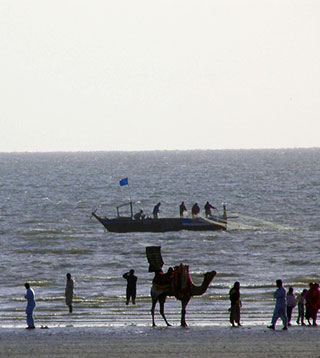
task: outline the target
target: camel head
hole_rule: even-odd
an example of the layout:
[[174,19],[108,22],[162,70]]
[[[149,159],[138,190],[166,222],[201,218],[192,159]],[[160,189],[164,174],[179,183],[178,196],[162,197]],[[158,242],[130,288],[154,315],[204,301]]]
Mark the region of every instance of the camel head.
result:
[[210,272],[206,272],[204,275],[205,280],[209,280],[210,283],[216,275],[216,271],[212,271]]
[[210,271],[212,272],[207,272],[204,274],[204,278],[202,284],[199,286],[192,285],[191,288],[191,296],[199,296],[203,295],[206,291],[208,287],[214,278],[216,274],[216,271]]

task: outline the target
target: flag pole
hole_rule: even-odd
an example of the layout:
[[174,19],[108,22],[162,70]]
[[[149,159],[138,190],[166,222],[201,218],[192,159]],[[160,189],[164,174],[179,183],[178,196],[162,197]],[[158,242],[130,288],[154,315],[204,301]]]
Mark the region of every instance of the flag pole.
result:
[[128,186],[129,198],[130,202],[132,202],[131,197],[131,195],[129,183],[128,181]]

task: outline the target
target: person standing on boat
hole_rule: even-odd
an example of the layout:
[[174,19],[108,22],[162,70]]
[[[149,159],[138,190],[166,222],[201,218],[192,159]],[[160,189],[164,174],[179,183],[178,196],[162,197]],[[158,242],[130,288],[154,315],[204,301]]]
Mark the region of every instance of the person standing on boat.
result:
[[25,313],[27,314],[27,329],[33,329],[35,328],[33,316],[33,311],[36,305],[35,300],[35,295],[33,289],[31,288],[29,283],[25,283],[25,285],[24,285],[27,291],[25,297],[27,300],[27,305]]
[[136,286],[137,278],[134,274],[134,270],[132,268],[131,270],[123,275],[123,278],[127,280],[126,297],[126,305],[128,305],[131,297],[132,301],[132,304],[135,304],[136,294]]
[[180,213],[180,217],[182,217],[185,215],[183,214],[187,212],[187,209],[184,203],[184,201],[182,201],[179,207]]
[[205,215],[206,217],[210,217],[212,216],[211,209],[217,209],[213,206],[207,201],[204,207],[205,211]]
[[158,213],[160,212],[159,208],[161,204],[160,201],[158,204],[154,206],[153,213],[153,217],[154,219],[158,219]]
[[196,202],[192,207],[192,217],[194,218],[198,217],[198,216],[200,212],[200,208],[198,204]]
[[72,303],[74,292],[74,281],[71,277],[71,274],[69,273],[66,274],[67,282],[66,280],[65,295],[65,302],[69,309],[69,313],[72,313],[73,310]]

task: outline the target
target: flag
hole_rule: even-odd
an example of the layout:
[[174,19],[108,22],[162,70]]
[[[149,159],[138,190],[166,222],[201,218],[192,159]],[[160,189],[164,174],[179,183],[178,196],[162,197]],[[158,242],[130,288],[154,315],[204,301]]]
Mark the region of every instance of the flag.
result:
[[125,178],[121,179],[119,183],[121,187],[122,186],[128,185],[128,178]]

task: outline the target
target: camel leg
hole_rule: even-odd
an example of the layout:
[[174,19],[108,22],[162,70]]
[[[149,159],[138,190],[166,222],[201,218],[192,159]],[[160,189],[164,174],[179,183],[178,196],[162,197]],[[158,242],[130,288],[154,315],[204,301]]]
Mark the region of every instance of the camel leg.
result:
[[187,324],[185,318],[186,312],[186,308],[189,301],[189,300],[190,299],[181,301],[182,306],[181,313],[181,326],[183,327],[187,327]]
[[152,306],[151,310],[152,320],[152,325],[153,327],[156,326],[154,316],[155,309],[157,301],[157,299],[152,299]]
[[165,297],[163,298],[159,298],[160,309],[160,313],[164,320],[167,325],[167,326],[171,326],[167,320],[164,313]]

